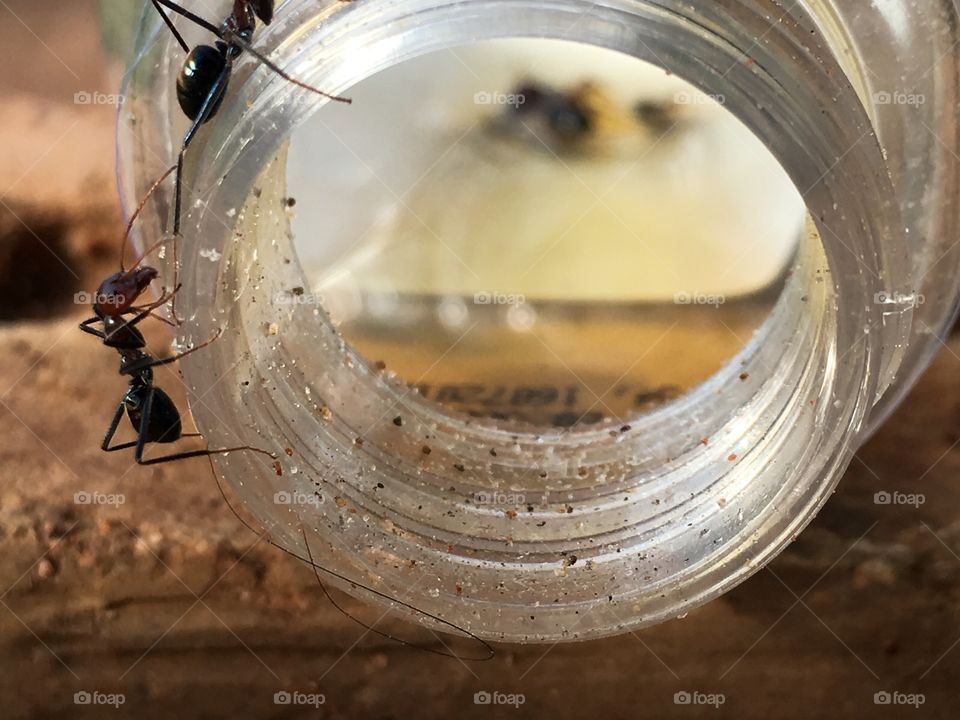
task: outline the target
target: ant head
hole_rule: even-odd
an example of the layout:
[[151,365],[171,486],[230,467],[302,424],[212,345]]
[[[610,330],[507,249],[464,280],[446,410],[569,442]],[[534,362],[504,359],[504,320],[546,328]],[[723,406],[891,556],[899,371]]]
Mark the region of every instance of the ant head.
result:
[[159,274],[156,269],[149,267],[138,267],[129,271],[116,273],[108,277],[99,287],[93,306],[96,313],[101,316],[117,316],[129,310],[149,285]]

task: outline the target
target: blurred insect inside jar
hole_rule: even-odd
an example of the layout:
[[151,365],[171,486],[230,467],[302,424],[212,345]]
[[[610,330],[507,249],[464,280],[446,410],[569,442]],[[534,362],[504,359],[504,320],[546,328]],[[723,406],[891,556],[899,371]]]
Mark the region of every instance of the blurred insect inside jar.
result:
[[595,81],[583,81],[567,89],[559,89],[544,83],[525,81],[511,94],[517,100],[486,122],[486,128],[493,137],[518,140],[546,152],[560,156],[573,155],[597,157],[604,156],[624,157],[645,149],[671,131],[676,129],[683,119],[676,104],[670,99],[659,100],[647,99],[635,103],[633,107],[625,105]]

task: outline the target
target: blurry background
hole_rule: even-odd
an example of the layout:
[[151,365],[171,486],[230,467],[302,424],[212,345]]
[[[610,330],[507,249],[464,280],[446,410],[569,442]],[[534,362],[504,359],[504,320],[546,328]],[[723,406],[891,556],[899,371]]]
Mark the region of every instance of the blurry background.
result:
[[[768,315],[781,290],[805,222],[804,202],[776,160],[724,107],[725,97],[708,97],[674,75],[620,53],[561,40],[505,39],[432,52],[383,71],[351,87],[352,105],[329,104],[292,137],[287,188],[295,204],[289,211],[310,299],[320,298],[345,336],[372,361],[381,361],[432,400],[475,414],[552,425],[590,424],[611,416],[618,423],[681,394],[712,375],[739,350]],[[538,402],[521,402],[533,392]]]
[[[0,651],[5,662],[0,682],[5,717],[231,717],[536,717],[810,717],[825,714],[836,717],[954,717],[960,656],[960,450],[960,341],[952,339],[909,399],[855,460],[834,499],[791,548],[746,584],[686,617],[636,634],[578,645],[499,647],[494,661],[468,665],[367,637],[326,603],[310,571],[251,535],[224,506],[205,460],[141,469],[126,455],[100,453],[99,440],[125,385],[116,372],[117,356],[75,328],[89,310],[78,295],[115,268],[121,225],[113,187],[114,76],[106,66],[94,2],[50,3],[0,0],[0,46],[7,70],[0,79],[0,464]],[[318,291],[364,299],[384,292],[386,254],[346,255],[339,276],[316,275]],[[558,159],[535,151],[524,131],[539,125],[536,116],[519,127],[507,107],[483,115],[509,137],[511,158],[528,153],[527,169],[550,183],[567,183],[571,177],[542,169]],[[642,111],[621,101],[636,126],[651,132],[678,114],[690,126],[674,142],[705,143],[702,114],[684,114],[671,87]],[[651,282],[608,284],[606,298],[595,295],[596,282],[581,285],[579,300],[666,301],[676,292],[703,288],[665,285],[656,297],[638,298]],[[482,276],[472,291],[529,295],[534,306],[550,298],[549,286],[518,277],[504,288]],[[425,177],[413,188],[423,209],[455,157],[439,152],[427,163],[440,174]],[[406,268],[404,293],[442,299],[451,293]],[[923,694],[920,709],[877,707],[877,692]],[[324,694],[321,708],[276,705],[277,691]],[[521,708],[475,704],[475,692],[523,695]],[[423,242],[403,213],[389,219],[401,230],[381,236]],[[699,341],[708,362],[721,362],[739,347]],[[122,708],[76,704],[95,693],[123,695]],[[369,322],[344,329],[360,343],[378,336]],[[181,401],[176,371],[158,372],[159,383]],[[651,197],[652,170],[626,198]],[[166,352],[166,337],[161,326],[148,335],[157,354]],[[493,141],[477,128],[461,153]],[[913,495],[914,505],[884,503],[895,492]],[[762,290],[779,277],[775,261],[765,280],[747,289]],[[801,230],[786,208],[770,218]],[[610,240],[611,257],[621,257],[630,242]],[[716,337],[713,323],[700,323],[700,340]],[[433,208],[430,226],[444,226],[443,208]],[[570,96],[584,90],[550,85],[547,89]],[[792,230],[787,230],[780,258],[788,257]],[[722,706],[683,704],[712,698]],[[483,275],[483,256],[469,262]],[[509,197],[518,215],[527,205]],[[697,220],[677,217],[678,228]]]

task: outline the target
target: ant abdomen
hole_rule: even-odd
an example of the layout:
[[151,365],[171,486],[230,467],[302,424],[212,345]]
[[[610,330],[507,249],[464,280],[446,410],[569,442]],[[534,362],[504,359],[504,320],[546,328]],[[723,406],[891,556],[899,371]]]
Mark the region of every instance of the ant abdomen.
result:
[[[208,96],[223,72],[227,62],[224,52],[214,46],[200,45],[192,50],[185,61],[177,80],[177,96],[181,109],[190,120],[195,120],[199,117]],[[225,78],[212,107],[205,117],[204,123],[215,116],[222,102],[226,89],[227,83]]]
[[[141,433],[145,442],[163,444],[176,442],[183,436],[181,416],[173,401],[162,389],[152,386],[134,385],[125,396],[124,402],[129,420],[134,429]],[[146,423],[143,422],[145,410],[149,412]]]

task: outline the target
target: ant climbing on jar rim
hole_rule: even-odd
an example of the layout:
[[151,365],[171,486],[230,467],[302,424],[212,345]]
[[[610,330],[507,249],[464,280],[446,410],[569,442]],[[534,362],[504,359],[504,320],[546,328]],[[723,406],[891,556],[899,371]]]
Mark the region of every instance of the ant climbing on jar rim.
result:
[[[343,615],[366,630],[391,641],[433,654],[469,661],[483,661],[493,657],[494,652],[490,645],[470,631],[440,617],[316,563],[303,520],[298,518],[306,552],[305,556],[285,547],[266,535],[266,530],[259,532],[240,513],[228,497],[212,464],[212,457],[240,451],[259,453],[274,460],[274,468],[280,468],[276,453],[249,445],[177,452],[155,458],[143,458],[148,444],[169,444],[188,437],[202,437],[202,433],[184,433],[180,411],[169,395],[154,383],[153,368],[171,364],[210,345],[221,335],[220,329],[209,339],[185,351],[167,358],[158,359],[146,351],[146,341],[138,326],[145,318],[152,317],[174,326],[179,324],[154,313],[161,307],[172,302],[182,287],[175,282],[172,290],[164,290],[158,299],[145,305],[136,305],[139,299],[159,276],[159,271],[143,263],[153,252],[168,242],[177,243],[177,236],[163,238],[142,252],[128,270],[125,266],[124,253],[133,226],[152,195],[174,171],[174,167],[168,170],[155,182],[131,217],[124,234],[119,271],[110,275],[100,285],[92,301],[93,316],[80,323],[81,330],[98,338],[108,347],[116,349],[120,356],[120,374],[130,378],[128,389],[120,401],[101,444],[101,449],[110,452],[133,448],[135,461],[141,465],[154,465],[205,456],[211,463],[211,470],[225,504],[243,525],[275,547],[309,566],[326,599]],[[376,627],[379,622],[367,623],[348,611],[333,597],[321,578],[321,573],[413,613],[437,625],[460,634],[479,646],[479,653],[459,654],[438,638],[440,647],[403,639]],[[111,444],[125,413],[137,435],[135,440],[114,445]]]
[[[155,249],[177,237],[162,239],[142,253],[130,269],[124,269],[123,254],[133,225],[151,195],[172,172],[172,167],[150,189],[128,224],[121,251],[121,270],[104,279],[94,296],[92,306],[94,315],[80,323],[81,330],[102,340],[105,346],[115,349],[120,355],[120,374],[129,378],[129,387],[119,403],[101,444],[101,449],[110,452],[133,448],[135,461],[142,465],[152,465],[195,457],[221,454],[244,450],[260,453],[276,459],[275,453],[248,445],[224,448],[185,451],[147,459],[144,454],[147,444],[169,444],[188,437],[200,437],[200,433],[184,433],[181,415],[174,401],[154,381],[154,368],[171,364],[208,346],[220,336],[220,330],[208,340],[181,353],[165,358],[157,358],[146,351],[146,339],[137,326],[148,317],[154,317],[170,324],[174,323],[155,314],[156,310],[173,300],[180,288],[178,283],[170,292],[164,291],[156,301],[142,306],[135,304],[159,275],[155,268],[142,264]],[[135,440],[111,445],[124,414],[126,414],[137,436]]]
[[[201,126],[211,120],[219,110],[229,85],[235,61],[245,52],[283,79],[331,101],[350,104],[352,99],[328,93],[293,77],[250,44],[259,21],[268,26],[274,20],[274,0],[234,0],[232,11],[218,27],[172,0],[150,0],[153,5],[187,56],[178,75],[176,86],[178,102],[185,116],[192,122],[184,137],[178,157],[176,170],[173,235],[180,235],[182,208],[182,179],[185,154]],[[214,45],[201,45],[191,48],[164,9],[169,10],[213,34],[217,39]]]

